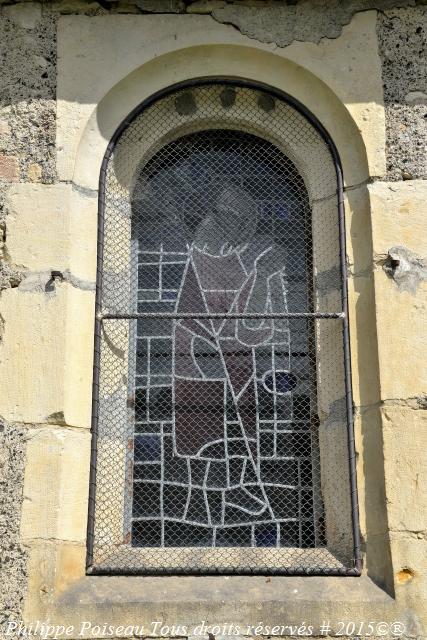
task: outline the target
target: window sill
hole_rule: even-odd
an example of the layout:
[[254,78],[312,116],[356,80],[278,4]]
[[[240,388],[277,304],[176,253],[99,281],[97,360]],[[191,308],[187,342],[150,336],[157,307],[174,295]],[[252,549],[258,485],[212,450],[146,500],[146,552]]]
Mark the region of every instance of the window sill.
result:
[[[285,633],[271,632],[271,627],[301,624],[310,624],[317,628],[329,617],[333,623],[342,620],[392,620],[396,613],[394,599],[365,576],[347,578],[337,577],[250,577],[244,576],[168,577],[86,576],[62,593],[56,603],[61,618],[73,623],[77,620],[90,620],[92,625],[99,624],[129,625],[144,624],[144,634],[157,635],[151,626],[151,622],[161,620],[165,626],[186,626],[187,633],[169,633],[165,635],[192,635],[192,630],[203,621],[216,625],[232,623],[240,628],[240,635],[289,635]],[[270,630],[265,629],[258,634],[254,629],[260,625],[269,626]]]

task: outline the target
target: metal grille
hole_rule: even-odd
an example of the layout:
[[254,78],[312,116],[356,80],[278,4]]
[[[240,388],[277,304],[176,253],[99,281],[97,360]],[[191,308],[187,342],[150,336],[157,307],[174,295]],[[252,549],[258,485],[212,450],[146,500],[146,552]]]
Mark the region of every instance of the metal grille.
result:
[[94,399],[94,438],[89,527],[89,566],[91,572],[156,573],[358,573],[357,532],[349,370],[346,366],[347,342],[341,215],[337,195],[337,165],[320,131],[289,102],[269,92],[240,83],[214,81],[196,84],[167,93],[139,109],[117,133],[107,153],[102,173]]

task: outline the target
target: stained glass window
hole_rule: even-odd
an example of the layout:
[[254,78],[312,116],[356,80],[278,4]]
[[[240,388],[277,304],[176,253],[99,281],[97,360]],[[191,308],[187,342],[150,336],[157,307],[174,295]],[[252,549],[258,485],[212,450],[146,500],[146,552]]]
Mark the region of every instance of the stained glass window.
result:
[[137,337],[135,423],[136,430],[132,525],[132,544],[146,546],[286,546],[309,547],[321,539],[321,503],[314,505],[312,460],[318,458],[316,438],[312,436],[316,418],[310,411],[314,391],[310,366],[310,327],[306,320],[208,318],[210,314],[310,311],[310,240],[306,220],[309,211],[307,193],[293,163],[272,144],[253,135],[236,131],[210,130],[184,136],[162,148],[142,170],[136,182],[133,199],[133,230],[138,253],[138,311],[204,314],[203,318],[186,317],[156,324],[139,321]]
[[255,88],[218,82],[167,92],[130,116],[108,149],[101,179],[97,324],[95,347],[93,463],[89,528],[89,564],[91,572],[182,573],[353,573],[357,538],[354,526],[355,493],[351,490],[351,387],[343,364],[346,341],[346,311],[343,304],[340,222],[337,195],[337,167],[322,136],[300,112],[284,100]]

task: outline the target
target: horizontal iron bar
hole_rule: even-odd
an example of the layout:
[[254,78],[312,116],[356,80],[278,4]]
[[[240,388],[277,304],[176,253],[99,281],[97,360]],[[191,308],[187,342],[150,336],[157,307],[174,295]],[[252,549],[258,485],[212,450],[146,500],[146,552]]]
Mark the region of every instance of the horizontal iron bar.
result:
[[260,313],[167,313],[145,312],[139,313],[127,313],[121,314],[105,313],[107,314],[100,313],[96,315],[99,320],[112,319],[131,319],[148,318],[171,319],[183,319],[187,318],[192,319],[285,319],[302,318],[325,319],[341,319],[345,318],[345,312],[327,313],[306,313],[302,312],[292,313],[268,313],[264,314]]
[[267,568],[248,568],[244,567],[218,568],[189,567],[188,569],[180,567],[163,567],[154,569],[142,567],[117,567],[117,565],[111,567],[92,564],[88,566],[86,571],[87,575],[130,575],[135,576],[139,575],[148,576],[204,575],[208,576],[212,575],[225,575],[252,576],[256,575],[265,576],[273,575],[274,576],[337,576],[360,577],[361,573],[361,567],[359,562],[356,567],[348,568],[329,568],[325,567],[291,568],[281,567]]

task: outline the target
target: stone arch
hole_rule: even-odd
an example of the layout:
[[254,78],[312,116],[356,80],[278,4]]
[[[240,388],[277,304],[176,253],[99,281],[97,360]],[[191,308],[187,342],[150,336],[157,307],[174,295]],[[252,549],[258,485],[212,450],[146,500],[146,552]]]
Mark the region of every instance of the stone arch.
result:
[[74,157],[68,160],[73,163],[73,181],[83,187],[97,189],[98,175],[94,167],[100,167],[105,150],[116,129],[132,110],[150,96],[180,81],[184,82],[195,78],[220,76],[240,78],[262,83],[292,96],[312,112],[328,131],[336,146],[341,159],[345,184],[354,185],[363,182],[369,176],[369,167],[364,142],[357,125],[344,104],[324,82],[302,66],[275,54],[250,47],[231,45],[206,45],[177,50],[154,59],[131,72],[113,87],[108,92],[99,102],[82,129]]

